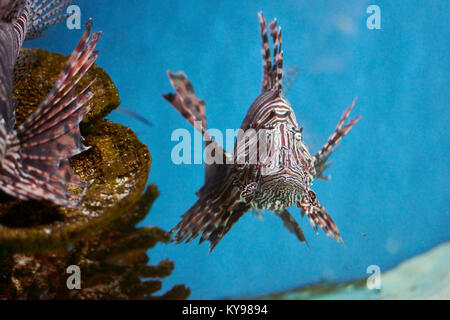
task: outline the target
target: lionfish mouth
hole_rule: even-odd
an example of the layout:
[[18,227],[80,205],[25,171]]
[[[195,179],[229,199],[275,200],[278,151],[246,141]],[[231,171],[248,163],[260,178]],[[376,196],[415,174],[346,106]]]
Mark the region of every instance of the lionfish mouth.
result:
[[292,206],[300,201],[306,189],[306,185],[300,181],[303,181],[287,167],[279,174],[264,177],[262,180],[253,200],[253,206],[258,209],[267,210],[282,210]]

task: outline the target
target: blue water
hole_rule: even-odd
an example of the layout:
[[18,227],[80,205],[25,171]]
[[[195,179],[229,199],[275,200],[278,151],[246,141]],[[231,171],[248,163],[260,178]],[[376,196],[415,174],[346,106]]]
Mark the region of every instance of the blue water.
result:
[[[358,96],[354,114],[364,117],[342,142],[333,157],[333,164],[328,173],[332,175],[332,182],[318,181],[313,185],[318,197],[338,225],[345,242],[345,247],[329,239],[321,232],[316,236],[306,219],[301,219],[297,208],[290,210],[303,228],[310,245],[310,250],[284,229],[278,218],[267,212],[262,221],[248,213],[230,231],[210,255],[207,244],[159,245],[150,251],[151,264],[168,257],[176,263],[175,271],[164,282],[164,290],[177,283],[184,283],[192,289],[191,298],[214,298],[251,296],[291,288],[325,279],[334,281],[367,276],[366,267],[377,264],[383,272],[406,259],[450,239],[449,184],[449,73],[450,29],[448,21],[449,1],[282,1],[207,1],[79,0],[83,22],[90,16],[94,18],[94,29],[104,31],[98,47],[100,53],[98,64],[106,70],[118,87],[123,107],[135,111],[153,123],[151,128],[129,116],[114,111],[108,118],[131,127],[149,148],[153,159],[149,181],[157,184],[161,193],[144,224],[156,225],[168,230],[179,221],[179,216],[196,201],[195,192],[201,187],[204,178],[202,165],[174,165],[170,157],[174,143],[170,139],[172,131],[179,128],[193,129],[159,96],[172,90],[165,74],[166,70],[184,70],[191,79],[198,95],[206,100],[209,127],[221,129],[238,128],[250,104],[259,93],[261,82],[260,38],[257,12],[262,9],[268,21],[276,16],[282,28],[285,65],[300,67],[301,73],[286,96],[293,106],[312,153],[318,150],[334,129],[343,110]],[[46,31],[46,36],[27,45],[69,54],[81,35],[81,30],[69,31],[63,24]],[[376,3],[381,9],[381,30],[368,30],[366,7]]]

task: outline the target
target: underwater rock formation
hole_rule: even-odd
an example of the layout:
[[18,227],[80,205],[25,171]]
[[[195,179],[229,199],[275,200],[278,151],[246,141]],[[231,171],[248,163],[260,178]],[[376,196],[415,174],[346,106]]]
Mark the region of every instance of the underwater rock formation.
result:
[[325,282],[296,289],[261,297],[258,299],[353,299],[368,299],[372,300],[381,299],[387,300],[398,299],[437,299],[450,300],[450,258],[450,242],[446,242],[425,253],[416,256],[403,262],[393,269],[381,274],[381,285],[380,289],[369,290],[366,285],[366,279],[361,279],[337,283],[333,283]]
[[[149,259],[145,251],[151,248],[158,242],[168,243],[170,237],[168,233],[156,227],[144,227],[136,228],[136,224],[144,219],[158,193],[156,186],[150,185],[136,204],[129,210],[113,222],[74,243],[70,249],[64,248],[36,253],[23,253],[4,256],[0,265],[0,299],[186,299],[190,292],[184,285],[177,285],[163,295],[157,296],[151,295],[161,289],[161,280],[142,280],[142,278],[162,278],[170,275],[174,267],[174,263],[167,259],[154,266],[147,265]],[[66,269],[73,264],[81,269],[81,290],[69,290],[66,283],[68,276]]]
[[[151,160],[147,147],[141,144],[131,130],[117,124],[113,124],[100,119],[119,105],[118,92],[109,76],[99,66],[93,65],[75,89],[80,90],[95,78],[96,80],[91,89],[94,94],[91,111],[85,117],[82,133],[85,138],[85,144],[91,146],[90,150],[70,160],[73,170],[82,180],[91,184],[78,208],[73,209],[56,206],[44,201],[21,201],[1,193],[0,198],[0,251],[5,250],[12,252],[30,251],[51,248],[66,245],[76,237],[117,216],[129,206],[135,203],[144,189],[150,167]],[[28,65],[21,64],[14,74],[20,74],[20,78],[15,79],[14,96],[18,103],[16,114],[17,125],[22,123],[34,110],[51,89],[59,73],[64,66],[67,56],[48,52],[44,50],[22,49],[22,54],[27,55]],[[73,188],[69,191],[75,193],[82,191]]]
[[[103,120],[97,122],[92,131],[85,139],[86,145],[92,146],[89,150],[71,159],[71,164],[74,171],[82,180],[91,184],[77,208],[68,208],[41,201],[24,201],[2,194],[0,205],[0,250],[6,250],[12,252],[32,251],[43,249],[49,249],[68,244],[74,239],[118,217],[139,199],[146,183],[150,167],[150,155],[147,148],[139,142],[133,132],[126,127]],[[73,188],[68,190],[74,193],[82,191]]]
[[[76,87],[78,91],[95,78],[96,80],[91,89],[94,94],[92,110],[86,115],[81,126],[85,145],[90,146],[89,150],[70,159],[71,167],[78,176],[90,185],[77,208],[60,207],[45,201],[22,201],[0,192],[0,299],[186,299],[191,291],[182,285],[176,286],[163,295],[153,296],[161,287],[161,280],[143,280],[143,278],[161,278],[169,275],[175,266],[170,260],[164,260],[154,266],[148,265],[147,251],[158,242],[167,243],[170,238],[166,232],[156,227],[135,227],[145,217],[158,194],[156,187],[151,184],[144,193],[151,163],[150,153],[129,128],[101,119],[120,104],[117,90],[108,75],[100,68],[94,65]],[[14,95],[18,102],[16,117],[18,125],[28,117],[51,88],[68,57],[35,49],[21,51],[30,57],[28,65],[19,65],[16,73]],[[71,264],[81,267],[81,290],[68,290],[66,282],[69,275],[65,272]],[[83,191],[73,186],[68,190],[76,195]]]
[[[38,104],[44,99],[53,86],[67,59],[67,56],[61,54],[53,53],[40,49],[21,49],[21,56],[26,56],[26,64],[17,64],[15,67],[15,78],[14,97],[17,101],[20,107],[16,110],[16,120],[18,124],[22,123],[35,109]],[[85,87],[95,79],[91,87],[94,96],[90,101],[93,105],[91,110],[84,118],[81,124],[81,128],[85,131],[89,125],[104,117],[119,106],[120,102],[119,94],[112,80],[103,69],[94,64],[76,86],[78,92]]]

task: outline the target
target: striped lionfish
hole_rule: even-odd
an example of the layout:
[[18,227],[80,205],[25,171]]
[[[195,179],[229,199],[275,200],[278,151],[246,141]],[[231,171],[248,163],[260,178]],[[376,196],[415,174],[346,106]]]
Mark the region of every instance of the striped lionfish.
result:
[[65,19],[67,15],[60,13],[72,1],[54,0],[0,0],[0,173],[0,189],[10,195],[25,200],[29,199],[48,200],[56,204],[74,207],[82,196],[71,195],[66,188],[67,183],[84,189],[88,187],[72,171],[68,159],[88,149],[82,144],[83,139],[80,134],[79,124],[91,107],[84,105],[94,96],[90,91],[91,83],[77,94],[74,87],[97,59],[97,53],[94,49],[102,33],[94,33],[90,42],[92,20],[87,21],[83,36],[67,61],[54,86],[45,99],[29,117],[21,125],[15,126],[15,111],[16,103],[12,96],[14,81],[14,66],[21,58],[20,50],[24,41],[38,37],[48,27]]
[[[162,96],[195,127],[202,132],[207,147],[213,143],[216,151],[223,152],[225,161],[231,159],[232,164],[216,163],[206,164],[205,183],[197,194],[199,199],[182,217],[181,222],[170,231],[175,234],[173,240],[177,243],[192,240],[201,234],[200,243],[209,239],[211,251],[242,215],[252,208],[257,211],[271,210],[282,219],[284,226],[302,242],[306,242],[301,228],[286,209],[294,205],[301,209],[302,217],[306,214],[317,234],[317,226],[321,227],[328,237],[343,243],[338,228],[317,198],[311,187],[313,180],[317,178],[324,178],[323,173],[330,165],[327,161],[334,150],[336,145],[349,131],[361,117],[356,118],[344,125],[354,105],[355,101],[343,114],[334,132],[323,147],[313,156],[309,153],[302,136],[302,129],[297,123],[293,109],[282,93],[283,63],[283,52],[281,48],[281,28],[277,26],[276,18],[268,27],[274,44],[272,63],[266,22],[263,13],[258,13],[262,38],[263,76],[261,92],[251,106],[241,126],[242,131],[250,129],[265,130],[267,154],[255,163],[250,161],[256,156],[249,151],[251,145],[259,141],[250,138],[244,141],[238,135],[233,154],[226,153],[206,131],[205,102],[196,97],[192,84],[182,72],[173,73],[168,71],[170,82],[176,92]],[[247,160],[242,163],[235,162],[243,154]]]

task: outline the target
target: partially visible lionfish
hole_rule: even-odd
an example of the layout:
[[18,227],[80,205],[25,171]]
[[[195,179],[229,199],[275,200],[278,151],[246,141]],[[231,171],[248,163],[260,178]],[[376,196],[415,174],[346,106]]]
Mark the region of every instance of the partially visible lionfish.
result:
[[[241,126],[244,131],[249,129],[264,130],[266,136],[267,154],[255,163],[250,161],[257,156],[251,153],[251,145],[259,142],[255,139],[244,139],[238,135],[237,142],[233,154],[226,153],[212,138],[206,130],[205,105],[204,101],[197,98],[190,82],[182,72],[173,73],[168,71],[169,80],[177,93],[164,95],[165,99],[193,125],[203,133],[207,149],[213,142],[216,152],[223,152],[226,162],[221,163],[206,164],[205,184],[197,193],[199,200],[183,215],[180,223],[172,229],[172,233],[177,232],[173,239],[176,243],[192,240],[201,234],[200,242],[210,240],[212,250],[242,215],[252,208],[256,210],[272,210],[282,219],[284,226],[302,242],[306,241],[301,228],[286,209],[295,204],[301,209],[303,215],[307,215],[317,234],[317,226],[321,227],[329,238],[342,242],[338,228],[318,200],[315,193],[310,187],[315,178],[324,178],[323,173],[328,166],[327,160],[334,150],[336,145],[349,131],[361,117],[356,118],[344,125],[356,101],[344,112],[334,132],[323,147],[315,155],[311,156],[302,138],[302,130],[297,123],[293,109],[282,93],[283,61],[283,52],[281,48],[281,28],[277,26],[276,18],[269,26],[274,44],[274,59],[272,63],[266,24],[263,14],[258,13],[262,38],[263,76],[261,93],[252,104]],[[247,161],[238,163],[238,157],[243,155]],[[230,158],[233,164],[226,164]]]
[[90,91],[91,83],[79,93],[75,93],[75,86],[96,60],[97,53],[94,49],[102,33],[94,33],[89,43],[93,23],[90,19],[86,24],[86,29],[80,41],[67,61],[54,86],[48,95],[32,114],[20,126],[15,126],[15,111],[16,103],[12,96],[14,77],[14,67],[19,58],[19,53],[24,41],[38,37],[47,27],[63,20],[67,15],[60,13],[72,0],[0,0],[0,189],[8,194],[21,199],[49,200],[59,205],[75,206],[82,196],[70,195],[65,184],[71,184],[83,188],[87,186],[73,172],[69,164],[69,158],[88,149],[83,144],[78,125],[91,107],[84,105],[94,96]]

